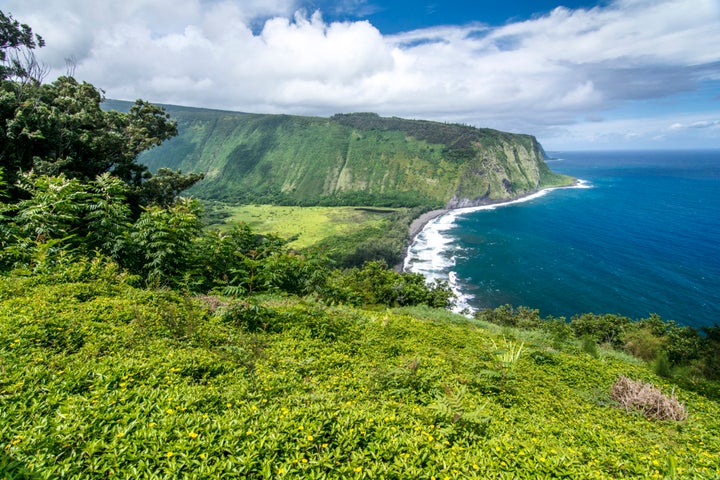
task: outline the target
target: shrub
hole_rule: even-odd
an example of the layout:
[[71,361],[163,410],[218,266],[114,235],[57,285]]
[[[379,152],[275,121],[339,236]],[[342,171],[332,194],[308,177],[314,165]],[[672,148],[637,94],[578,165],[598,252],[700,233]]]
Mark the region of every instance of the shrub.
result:
[[570,324],[577,337],[582,337],[585,335],[591,335],[598,343],[609,343],[616,347],[622,344],[621,339],[626,328],[632,321],[628,318],[623,316],[610,314],[600,315],[589,313],[578,315],[572,317]]
[[541,319],[539,315],[539,310],[529,308],[522,306],[516,308],[509,304],[505,304],[494,309],[485,309],[475,313],[475,318],[502,326],[516,327],[526,329],[531,329],[541,326]]
[[668,378],[672,375],[670,362],[666,352],[661,352],[656,359],[653,365],[654,372],[659,376],[663,377]]
[[650,361],[658,357],[663,344],[663,337],[656,336],[650,328],[644,327],[627,333],[624,338],[624,349],[629,353],[636,357],[640,358],[646,361]]
[[647,418],[653,420],[666,420],[681,421],[687,419],[687,413],[684,405],[680,403],[674,395],[674,390],[670,397],[666,396],[657,388],[651,384],[645,383],[641,381],[635,381],[623,375],[613,385],[611,393],[613,398],[627,411],[634,410],[639,411]]
[[581,340],[582,342],[582,351],[586,353],[594,358],[598,358],[599,356],[597,345],[594,338],[588,334],[584,334]]
[[564,317],[560,317],[556,318],[552,317],[547,317],[541,324],[539,328],[551,336],[553,348],[559,349],[572,338],[574,338],[573,332],[570,326],[566,321]]
[[702,342],[702,338],[697,330],[691,327],[685,326],[680,326],[671,321],[668,324],[665,347],[670,361],[672,365],[686,365],[700,356]]
[[427,283],[425,277],[416,273],[400,273],[389,270],[384,262],[368,262],[361,269],[355,268],[342,272],[337,271],[328,278],[327,288],[323,295],[328,300],[349,303],[357,306],[362,305],[410,306],[424,304],[431,307],[446,308],[452,305],[454,295],[447,282],[437,281],[431,284]]

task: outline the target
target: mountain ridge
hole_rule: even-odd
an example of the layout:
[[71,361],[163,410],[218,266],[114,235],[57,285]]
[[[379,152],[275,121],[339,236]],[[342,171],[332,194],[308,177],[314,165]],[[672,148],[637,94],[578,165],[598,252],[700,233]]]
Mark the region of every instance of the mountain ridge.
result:
[[[154,171],[163,167],[205,174],[205,179],[187,192],[198,197],[240,203],[267,203],[305,205],[348,205],[421,206],[451,208],[479,205],[513,199],[546,187],[572,183],[573,179],[551,172],[546,163],[544,151],[534,136],[456,124],[378,116],[373,113],[337,114],[329,118],[276,114],[259,114],[163,105],[178,125],[179,135],[142,155],[139,160]],[[105,107],[120,110],[125,102],[108,100]]]

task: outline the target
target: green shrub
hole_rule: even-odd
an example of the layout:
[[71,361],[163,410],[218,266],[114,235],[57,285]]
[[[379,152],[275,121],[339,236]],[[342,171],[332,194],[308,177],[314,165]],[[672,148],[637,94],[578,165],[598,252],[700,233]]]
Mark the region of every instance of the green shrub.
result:
[[631,323],[630,319],[623,316],[610,314],[600,315],[589,313],[573,316],[570,322],[571,327],[578,338],[588,335],[594,338],[597,343],[607,343],[616,347],[621,346],[623,335],[626,329]]
[[584,334],[581,339],[581,347],[582,351],[594,358],[599,358],[599,353],[595,337],[589,334]]
[[663,346],[664,342],[662,337],[658,336],[649,327],[643,327],[627,332],[624,336],[624,349],[631,354],[646,361],[651,361],[657,358]]
[[653,363],[653,370],[658,376],[666,378],[670,378],[672,376],[671,365],[666,352],[663,351],[658,354]]
[[514,327],[525,329],[532,329],[541,326],[542,321],[539,314],[539,310],[529,308],[522,306],[516,308],[508,304],[492,309],[485,309],[475,312],[474,317],[479,320],[497,324],[495,325]]
[[429,285],[423,275],[414,273],[400,273],[389,270],[384,262],[368,262],[361,269],[355,268],[343,272],[337,271],[328,278],[328,283],[323,294],[328,300],[360,305],[408,306],[425,304],[432,307],[445,308],[450,306],[454,295],[446,282],[437,281]]
[[574,336],[573,330],[563,316],[559,318],[547,318],[541,323],[540,328],[545,332],[551,336],[553,348],[560,349],[570,341]]

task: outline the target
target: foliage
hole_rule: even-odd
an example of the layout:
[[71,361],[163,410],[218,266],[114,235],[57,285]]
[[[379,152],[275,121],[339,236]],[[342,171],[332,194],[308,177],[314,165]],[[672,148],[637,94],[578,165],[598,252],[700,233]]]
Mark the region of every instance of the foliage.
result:
[[33,33],[31,28],[25,24],[21,24],[10,15],[0,11],[0,81],[10,78],[26,78],[35,72],[29,71],[28,62],[23,61],[32,59],[32,50],[38,47],[43,47],[45,44],[44,40],[38,35]]
[[[49,84],[35,84],[24,89],[21,94],[15,94],[15,83],[5,80],[0,87],[2,92],[0,114],[4,127],[0,132],[4,140],[0,149],[0,156],[10,184],[14,185],[21,173],[33,170],[37,173],[55,176],[63,174],[69,178],[87,182],[102,174],[110,171],[136,189],[140,189],[147,168],[137,163],[137,156],[143,151],[159,144],[177,133],[175,125],[161,108],[139,100],[132,107],[128,113],[106,112],[99,107],[104,98],[100,90],[85,82],[81,83],[71,77],[61,77]],[[21,193],[11,188],[11,198],[18,198]]]
[[583,334],[581,338],[581,345],[582,351],[595,358],[599,358],[599,353],[595,339],[592,335],[588,334]]
[[13,204],[0,204],[0,214],[7,215],[0,218],[0,226],[6,233],[0,266],[25,265],[32,267],[34,254],[77,251],[83,254],[98,250],[110,256],[116,255],[120,239],[128,229],[130,212],[125,200],[128,189],[124,183],[115,177],[105,174],[88,183],[82,183],[75,179],[69,179],[62,175],[55,177],[25,174],[18,180],[18,187],[27,198]]
[[[672,389],[643,367],[608,357],[600,359],[578,357],[569,351],[548,352],[543,343],[516,341],[474,326],[473,320],[443,312],[426,321],[409,315],[404,310],[375,312],[345,307],[330,307],[292,297],[238,298],[187,296],[173,291],[140,289],[111,262],[84,260],[50,274],[0,276],[0,355],[3,374],[0,378],[0,470],[3,477],[68,478],[492,478],[661,478],[674,472],[681,478],[713,478],[720,468],[715,453],[720,447],[719,403],[680,388],[674,392],[690,414],[685,422],[653,422],[612,407],[607,394],[621,374],[667,390]],[[485,371],[512,368],[512,381],[503,385]]]
[[377,261],[367,263],[361,268],[354,268],[344,271],[336,270],[330,274],[323,296],[331,300],[357,305],[373,305],[404,306],[425,304],[432,307],[445,308],[451,306],[454,295],[446,282],[437,281],[433,284],[428,284],[424,276],[416,273],[398,273],[388,269],[386,264]]
[[261,205],[229,205],[218,202],[204,202],[210,207],[210,216],[224,220],[224,224],[214,220],[211,225],[222,230],[229,229],[231,225],[241,222],[246,223],[255,231],[262,234],[278,233],[288,239],[288,246],[294,250],[321,252],[339,268],[357,267],[369,261],[383,260],[389,265],[396,265],[401,262],[403,251],[407,243],[409,227],[413,219],[423,212],[423,209],[392,209],[368,207],[308,207]]
[[581,337],[585,335],[589,335],[597,342],[610,344],[614,346],[618,346],[622,344],[622,340],[625,329],[630,323],[630,319],[619,315],[610,314],[600,315],[589,313],[573,316],[570,321],[570,325],[576,336]]
[[[710,381],[718,379],[720,336],[717,332],[720,326],[704,327],[700,332],[688,326],[682,326],[671,320],[666,321],[656,314],[635,321],[627,317],[612,314],[600,315],[588,313],[574,316],[569,323],[563,318],[541,318],[538,311],[522,307],[506,305],[497,308],[482,310],[475,313],[474,318],[505,327],[514,327],[540,331],[548,335],[554,348],[563,349],[574,341],[579,341],[579,349],[594,357],[599,357],[598,343],[607,348],[626,352],[648,363],[659,376],[670,378],[688,387],[704,391]],[[720,398],[720,394],[707,392]]]
[[[471,127],[374,116],[343,115],[326,118],[238,113],[166,106],[178,124],[179,136],[144,154],[140,160],[154,170],[165,167],[205,173],[205,180],[189,190],[192,194],[204,199],[249,204],[256,203],[307,206],[313,205],[334,206],[346,205],[437,208],[454,200],[485,201],[509,198],[533,191],[545,185],[566,185],[572,182],[570,178],[553,174],[544,162],[542,149],[533,137]],[[120,102],[111,102],[112,108],[121,108]]]
[[539,310],[529,308],[521,306],[516,308],[508,304],[492,309],[483,309],[475,313],[474,317],[479,320],[488,322],[503,326],[507,326],[523,328],[535,328],[541,326],[541,318],[539,314]]
[[196,201],[182,199],[168,208],[154,206],[147,208],[141,215],[130,234],[130,240],[126,248],[131,250],[127,256],[129,270],[140,272],[152,284],[158,286],[179,286],[184,279],[184,275],[193,258],[193,241],[200,234],[202,226],[199,220],[200,207]]
[[140,203],[144,205],[157,205],[166,207],[171,205],[176,198],[183,192],[205,177],[201,174],[191,174],[183,175],[181,171],[176,171],[166,168],[160,168],[155,175],[149,177],[142,185],[140,192]]
[[158,179],[153,179],[147,167],[137,162],[138,154],[158,145],[177,134],[177,125],[161,107],[139,100],[130,105],[124,113],[100,109],[105,96],[101,90],[86,82],[80,82],[70,76],[63,76],[50,83],[43,83],[43,69],[35,60],[33,49],[46,45],[41,37],[33,33],[32,29],[0,11],[0,163],[9,186],[9,201],[12,203],[26,198],[17,183],[28,172],[56,177],[63,176],[86,183],[103,174],[110,172],[133,188],[127,199],[135,214],[139,213],[139,205],[170,204],[179,192],[197,182],[202,175],[183,175],[165,169]]

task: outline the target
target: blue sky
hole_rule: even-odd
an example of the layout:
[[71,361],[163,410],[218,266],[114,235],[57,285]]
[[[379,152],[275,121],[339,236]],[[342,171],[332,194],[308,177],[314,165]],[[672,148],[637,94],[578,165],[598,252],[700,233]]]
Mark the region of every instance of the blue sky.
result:
[[601,2],[572,0],[562,2],[546,0],[525,1],[503,0],[477,0],[473,1],[463,0],[416,0],[369,1],[353,0],[348,1],[316,0],[302,3],[309,10],[322,10],[328,19],[341,21],[368,20],[384,34],[393,34],[440,25],[460,25],[477,22],[489,25],[498,26],[513,22],[526,20],[549,12],[560,5],[570,8],[592,8],[601,4]]
[[681,148],[720,148],[720,4],[717,0],[497,1],[423,0],[53,0],[3,0],[2,10],[29,24],[46,39],[47,46],[39,52],[51,79],[66,72],[66,58],[75,58],[75,76],[105,90],[107,97],[254,112],[328,116],[338,112],[371,111],[386,115],[454,122],[536,135],[547,150]]

